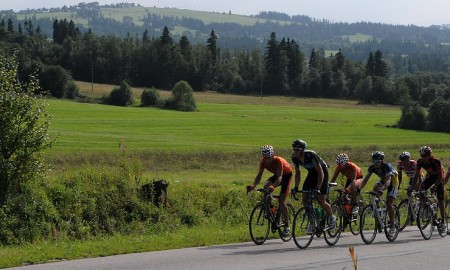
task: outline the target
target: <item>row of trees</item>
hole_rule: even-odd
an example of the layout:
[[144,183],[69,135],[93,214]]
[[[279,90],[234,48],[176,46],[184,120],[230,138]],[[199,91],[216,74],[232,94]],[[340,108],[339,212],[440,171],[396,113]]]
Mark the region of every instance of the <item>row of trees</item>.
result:
[[[90,31],[81,35],[70,21],[55,21],[54,41],[50,42],[35,31],[21,32],[0,26],[0,36],[4,42],[3,47],[20,49],[21,76],[25,77],[37,68],[41,71],[49,70],[44,66],[60,66],[69,71],[76,80],[118,84],[125,79],[130,85],[171,89],[177,81],[185,80],[195,91],[213,90],[226,93],[261,95],[280,95],[356,99],[364,103],[378,103],[399,105],[409,101],[414,101],[425,107],[430,105],[435,99],[449,99],[449,74],[423,73],[393,77],[391,71],[392,64],[385,61],[383,53],[379,50],[367,52],[368,56],[367,61],[353,61],[347,58],[344,51],[340,50],[334,55],[326,56],[324,49],[312,50],[308,59],[296,40],[286,38],[278,39],[275,31],[271,34],[264,48],[256,48],[249,50],[235,50],[221,49],[218,45],[219,38],[213,30],[204,44],[192,45],[186,36],[181,37],[179,41],[175,42],[166,26],[159,37],[150,37],[146,31],[140,36],[121,38],[110,36],[96,36]],[[75,96],[76,90],[63,84],[57,97]],[[46,86],[46,90],[50,90],[55,81],[50,80],[50,84]]]

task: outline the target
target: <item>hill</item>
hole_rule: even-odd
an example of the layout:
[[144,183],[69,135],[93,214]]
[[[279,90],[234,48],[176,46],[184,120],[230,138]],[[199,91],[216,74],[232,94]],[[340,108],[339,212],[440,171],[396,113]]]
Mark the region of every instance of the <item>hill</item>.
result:
[[[5,11],[0,12],[2,20],[11,18],[17,23],[29,20],[35,25],[40,25],[44,34],[51,38],[55,19],[61,19],[72,20],[81,32],[85,32],[90,29],[97,35],[113,35],[122,37],[131,36],[142,36],[146,30],[149,36],[157,37],[161,35],[162,28],[167,26],[175,41],[184,35],[193,43],[204,43],[213,29],[218,36],[218,44],[220,48],[235,49],[248,49],[264,47],[271,32],[276,32],[278,36],[295,40],[304,48],[309,51],[313,48],[320,48],[329,52],[337,51],[341,49],[348,51],[347,55],[350,59],[362,60],[367,58],[367,51],[379,49],[385,50],[394,50],[407,54],[443,45],[450,44],[450,28],[443,26],[420,27],[413,25],[393,25],[367,22],[349,23],[334,23],[324,19],[320,20],[304,15],[297,15],[291,16],[282,13],[267,11],[251,16],[236,15],[231,13],[206,12],[172,8],[145,7],[138,5],[125,3],[110,5],[101,5],[95,3],[81,3],[76,6],[46,9],[34,9],[17,12]],[[360,50],[354,50],[355,46],[364,47]]]

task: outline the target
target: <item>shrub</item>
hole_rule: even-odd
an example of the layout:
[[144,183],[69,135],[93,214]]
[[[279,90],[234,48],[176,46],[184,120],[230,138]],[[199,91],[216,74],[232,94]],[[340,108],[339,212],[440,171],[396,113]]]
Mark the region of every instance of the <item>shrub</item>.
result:
[[433,131],[444,132],[450,133],[450,101],[446,100],[438,99],[431,103],[429,107],[428,112],[427,119],[428,121],[426,129]]
[[74,99],[78,97],[79,95],[79,86],[72,80],[71,80],[66,84],[65,91],[66,97],[70,99]]
[[129,106],[133,104],[134,103],[134,99],[133,94],[129,85],[124,81],[122,81],[120,87],[118,88],[114,88],[111,92],[109,98],[109,104],[113,105],[122,106]]
[[71,76],[65,69],[58,65],[56,66],[44,66],[39,76],[41,88],[46,91],[49,91],[53,97],[62,98],[66,96],[67,84],[72,80]]
[[420,105],[416,102],[408,102],[402,105],[402,107],[401,112],[402,110],[400,121],[399,119],[398,126],[399,128],[417,130],[422,130],[425,128],[426,124],[426,116],[424,111]]
[[153,87],[149,89],[148,88],[144,88],[144,90],[141,95],[141,102],[142,106],[154,106],[159,104],[160,102],[160,96],[158,91]]
[[173,109],[183,111],[196,111],[196,105],[192,89],[188,82],[184,81],[180,81],[175,84],[172,90],[172,97],[167,100],[164,105],[165,108]]

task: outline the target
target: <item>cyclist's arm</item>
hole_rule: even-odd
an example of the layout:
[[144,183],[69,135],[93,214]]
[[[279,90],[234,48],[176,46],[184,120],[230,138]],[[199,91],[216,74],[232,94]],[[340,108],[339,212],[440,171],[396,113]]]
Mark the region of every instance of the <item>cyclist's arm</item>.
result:
[[299,190],[298,189],[301,181],[301,172],[299,166],[300,165],[294,165],[295,169],[295,189]]
[[402,181],[402,174],[403,176],[402,170],[399,169],[398,172],[399,187],[400,188]]
[[444,180],[444,185],[448,183],[448,181],[450,178],[450,169],[449,169],[446,174]]
[[260,166],[259,170],[256,176],[255,177],[253,184],[254,186],[258,185],[262,177],[264,170],[264,168]]
[[365,186],[369,179],[371,175],[371,173],[369,173],[364,176],[366,177],[364,177],[360,187],[360,190],[362,190]]
[[336,182],[336,180],[340,172],[339,170],[339,166],[338,168],[337,166],[334,172],[333,176],[330,181],[332,183]]
[[383,190],[386,190],[390,185],[391,184],[392,176],[393,175],[389,174],[385,176],[385,181],[384,185],[381,186],[382,191]]

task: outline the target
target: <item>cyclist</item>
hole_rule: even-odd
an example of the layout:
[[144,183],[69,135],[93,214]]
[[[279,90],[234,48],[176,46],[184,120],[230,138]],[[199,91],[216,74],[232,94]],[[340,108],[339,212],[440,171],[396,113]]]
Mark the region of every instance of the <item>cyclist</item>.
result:
[[450,177],[450,162],[447,169],[447,172],[444,178],[444,185],[445,185],[447,184]]
[[[319,203],[326,213],[329,218],[329,224],[330,228],[334,228],[336,224],[336,217],[332,212],[331,205],[326,201],[328,190],[328,166],[318,154],[313,151],[305,150],[307,145],[305,141],[299,139],[295,139],[292,144],[293,153],[291,158],[294,164],[295,170],[295,188],[292,190],[293,194],[297,193],[301,178],[300,166],[304,167],[308,172],[303,184],[302,191],[310,190],[313,196],[317,196]],[[306,207],[308,197],[308,193],[302,193],[302,204]],[[313,228],[310,226],[308,229],[308,233],[312,233]]]
[[[397,164],[398,177],[399,181],[399,187],[401,187],[403,171],[409,178],[409,180],[407,190],[417,189],[419,187],[421,180],[421,176],[419,179],[418,177],[418,182],[415,187],[412,187],[412,182],[416,173],[416,169],[417,163],[415,160],[410,159],[410,153],[406,151],[402,152],[399,156],[399,160],[400,160]],[[421,172],[420,170],[419,175],[422,176]]]
[[413,180],[413,186],[418,182],[420,169],[422,168],[427,172],[421,184],[420,185],[419,190],[428,190],[432,185],[436,192],[440,214],[441,218],[439,223],[438,228],[440,232],[446,231],[446,225],[444,221],[446,216],[445,212],[444,195],[444,189],[443,185],[444,177],[444,170],[442,165],[440,161],[432,156],[432,151],[431,147],[427,146],[422,146],[419,152],[420,154],[420,158],[417,162],[416,170],[416,174]]
[[338,154],[335,162],[337,166],[332,177],[331,182],[335,182],[339,174],[340,173],[347,178],[344,188],[344,194],[350,194],[353,207],[352,210],[352,214],[357,214],[359,210],[358,203],[358,191],[360,187],[362,182],[363,174],[362,169],[354,163],[349,161],[349,156],[345,153]]
[[262,177],[264,170],[265,169],[274,174],[268,179],[264,185],[264,188],[270,190],[268,191],[273,192],[276,187],[281,186],[279,197],[279,204],[282,212],[284,228],[283,232],[286,236],[290,234],[289,221],[289,216],[288,209],[286,203],[286,199],[289,193],[289,190],[292,179],[292,169],[290,164],[286,160],[281,157],[274,155],[273,147],[269,145],[266,145],[261,148],[260,152],[261,158],[259,162],[259,169],[257,174],[252,184],[247,186],[247,191],[253,190],[259,183]]
[[397,171],[393,168],[391,164],[387,162],[384,162],[384,153],[380,151],[376,151],[371,154],[373,164],[369,166],[368,171],[363,180],[361,186],[361,190],[364,188],[370,177],[374,173],[381,179],[375,183],[373,187],[373,191],[380,195],[382,194],[382,191],[387,190],[386,199],[386,208],[391,222],[388,233],[392,236],[395,235],[396,230],[394,224],[395,212],[392,206],[397,195],[398,191],[398,175]]

